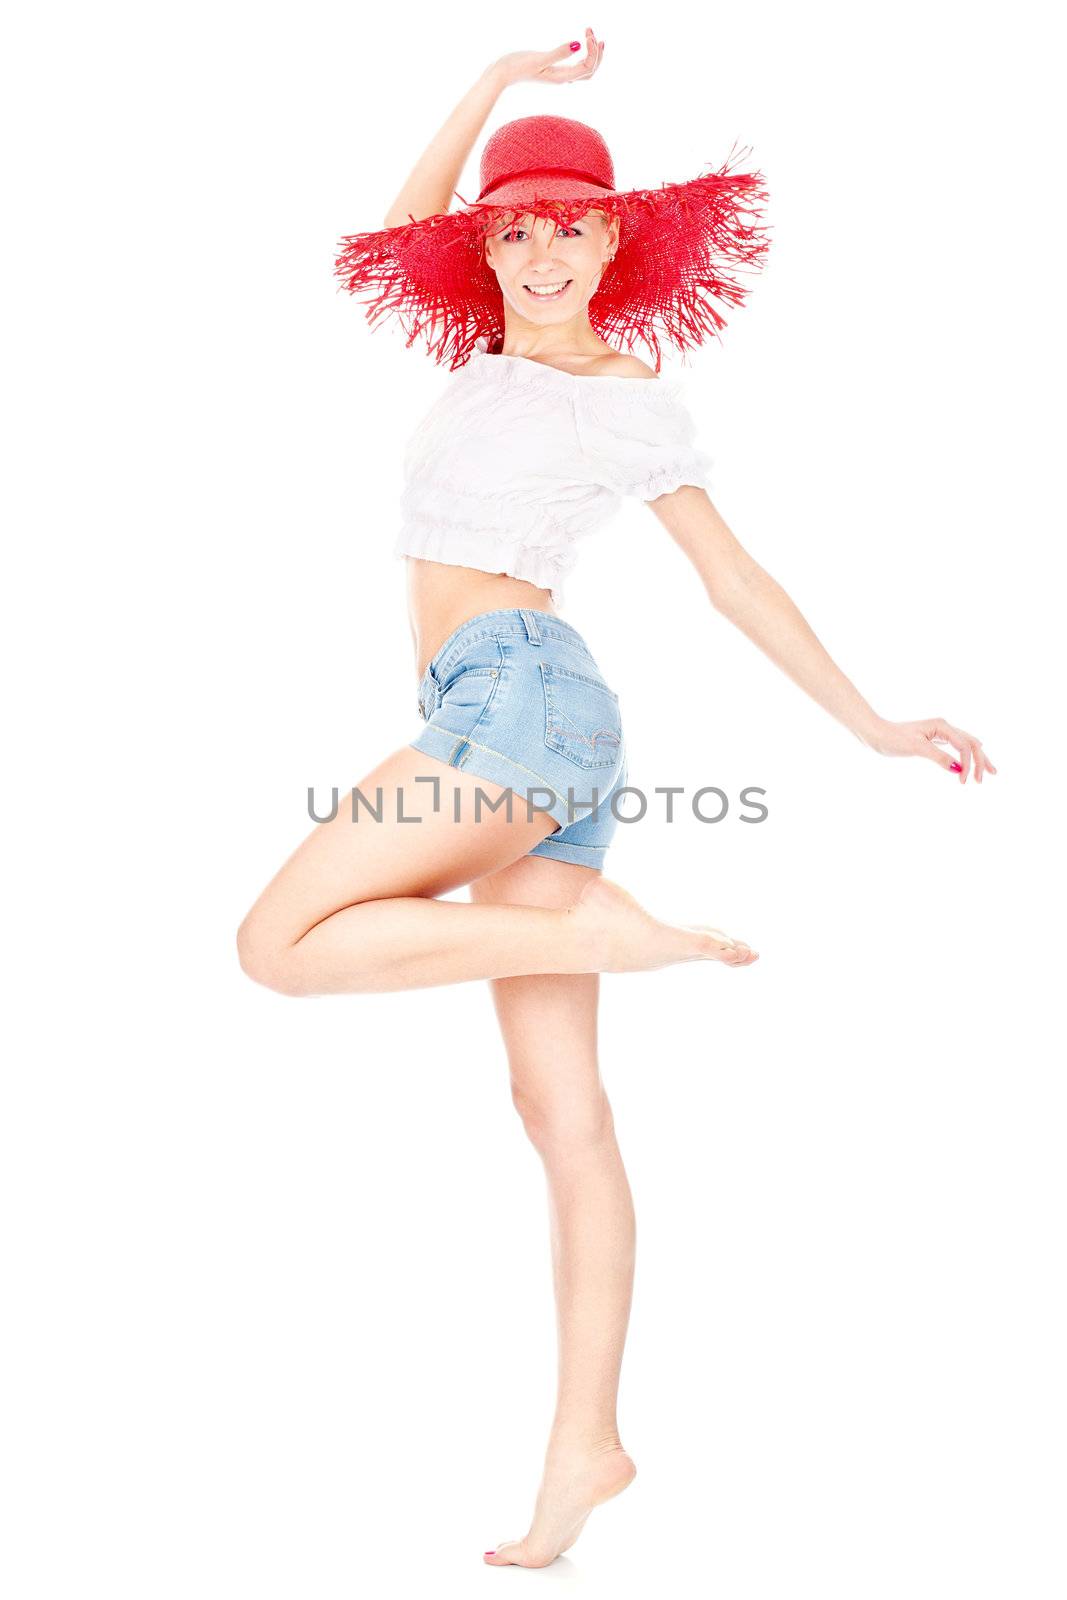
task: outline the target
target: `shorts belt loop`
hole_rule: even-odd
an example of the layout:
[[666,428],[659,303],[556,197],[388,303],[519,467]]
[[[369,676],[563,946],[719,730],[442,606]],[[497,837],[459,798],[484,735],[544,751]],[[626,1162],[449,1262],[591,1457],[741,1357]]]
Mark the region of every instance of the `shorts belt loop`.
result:
[[519,607],[522,619],[524,623],[528,640],[532,644],[540,645],[542,641],[535,616],[530,611]]

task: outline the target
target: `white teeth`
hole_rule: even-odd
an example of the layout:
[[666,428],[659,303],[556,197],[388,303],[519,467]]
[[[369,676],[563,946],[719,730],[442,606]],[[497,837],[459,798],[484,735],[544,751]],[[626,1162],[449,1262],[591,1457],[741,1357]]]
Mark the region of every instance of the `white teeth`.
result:
[[550,296],[560,292],[569,284],[570,280],[566,280],[553,286],[543,286],[523,285],[527,290],[535,295]]

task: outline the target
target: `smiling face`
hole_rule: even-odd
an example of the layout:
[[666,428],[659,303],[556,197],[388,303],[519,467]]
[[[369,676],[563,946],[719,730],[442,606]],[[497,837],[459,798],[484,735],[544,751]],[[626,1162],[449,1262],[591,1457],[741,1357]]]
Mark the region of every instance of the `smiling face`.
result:
[[554,227],[549,220],[528,215],[484,240],[485,259],[497,278],[505,302],[506,316],[513,312],[536,327],[565,323],[584,314],[587,304],[598,288],[604,269],[618,247],[619,221],[598,211],[589,211],[569,227]]

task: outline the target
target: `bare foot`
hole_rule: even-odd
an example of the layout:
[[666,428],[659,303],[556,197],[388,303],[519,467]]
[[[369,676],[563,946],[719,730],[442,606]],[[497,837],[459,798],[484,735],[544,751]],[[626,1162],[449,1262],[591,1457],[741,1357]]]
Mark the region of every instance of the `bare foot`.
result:
[[485,1564],[545,1567],[576,1541],[592,1509],[625,1489],[636,1475],[636,1465],[620,1445],[608,1451],[549,1455],[536,1504],[531,1529],[523,1539],[506,1542],[484,1554]]
[[731,966],[750,965],[759,957],[741,940],[733,940],[721,930],[707,925],[674,925],[657,920],[620,884],[595,874],[584,887],[568,912],[580,934],[581,947],[589,952],[590,966],[584,970],[611,972],[650,970],[688,960],[716,960]]

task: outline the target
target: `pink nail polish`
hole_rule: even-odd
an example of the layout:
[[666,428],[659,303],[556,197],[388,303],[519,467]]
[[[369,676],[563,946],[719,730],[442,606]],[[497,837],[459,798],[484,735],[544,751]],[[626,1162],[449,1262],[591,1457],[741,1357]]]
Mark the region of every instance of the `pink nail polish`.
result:
[[572,41],[570,45],[571,52],[580,49],[580,43],[577,41]]
[[962,766],[958,763],[951,763],[951,770],[958,772],[962,771]]

